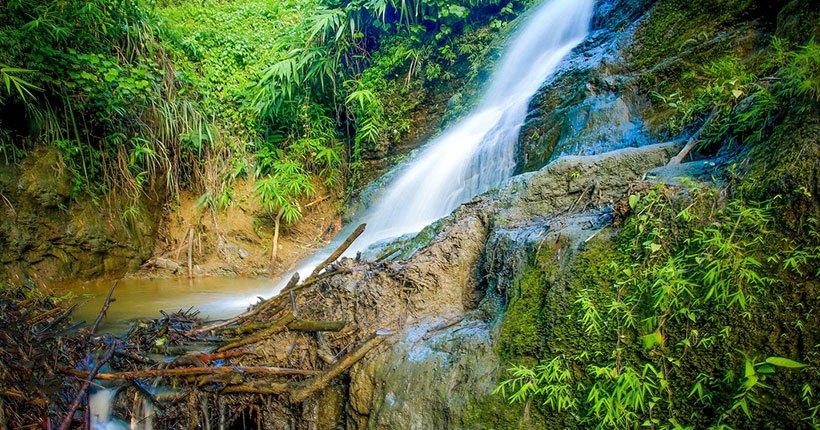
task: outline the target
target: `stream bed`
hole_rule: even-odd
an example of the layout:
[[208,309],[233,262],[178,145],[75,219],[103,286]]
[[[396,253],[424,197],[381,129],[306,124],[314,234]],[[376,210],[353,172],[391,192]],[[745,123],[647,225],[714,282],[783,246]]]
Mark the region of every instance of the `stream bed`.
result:
[[[193,308],[200,311],[200,317],[207,320],[229,318],[244,311],[248,305],[256,301],[255,297],[270,297],[274,282],[269,278],[231,278],[213,277],[192,279],[182,278],[160,278],[156,279],[136,278],[127,278],[120,280],[113,296],[114,300],[109,308],[107,317],[100,326],[100,332],[121,333],[126,332],[134,321],[146,318],[157,318],[161,316],[160,310],[170,313],[182,309]],[[51,283],[47,285],[60,295],[69,294],[75,296],[74,301],[78,305],[73,314],[75,321],[84,320],[90,324],[95,320],[115,280],[111,279],[100,279],[91,281],[68,281]]]

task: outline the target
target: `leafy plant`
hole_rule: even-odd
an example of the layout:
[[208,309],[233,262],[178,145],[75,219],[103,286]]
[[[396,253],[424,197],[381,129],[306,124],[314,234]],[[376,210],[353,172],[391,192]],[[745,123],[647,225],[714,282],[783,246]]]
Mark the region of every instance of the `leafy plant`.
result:
[[274,223],[274,229],[271,252],[271,266],[275,265],[278,249],[278,240],[280,232],[280,225],[283,220],[287,224],[291,224],[301,218],[302,214],[299,199],[313,193],[314,189],[309,176],[300,163],[292,160],[276,160],[272,166],[271,172],[263,178],[257,181],[254,188],[268,215]]
[[574,392],[574,379],[563,357],[558,356],[547,362],[539,364],[532,368],[524,366],[514,366],[507,370],[513,377],[502,381],[494,391],[494,394],[500,394],[505,397],[511,402],[527,402],[534,398],[543,400],[543,404],[548,406],[556,412],[575,411],[579,405]]

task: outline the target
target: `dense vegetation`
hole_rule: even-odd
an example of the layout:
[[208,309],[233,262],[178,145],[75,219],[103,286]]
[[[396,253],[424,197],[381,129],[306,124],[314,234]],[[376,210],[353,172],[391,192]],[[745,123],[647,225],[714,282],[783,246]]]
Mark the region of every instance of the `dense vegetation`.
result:
[[[373,177],[365,167],[369,159],[383,159],[393,144],[414,132],[408,112],[426,101],[454,92],[458,81],[480,75],[486,43],[515,15],[522,2],[468,1],[458,4],[439,0],[395,1],[207,1],[203,2],[120,0],[72,1],[13,0],[5,2],[0,14],[0,80],[0,150],[4,164],[18,162],[37,147],[57,147],[64,166],[74,179],[73,198],[108,202],[105,208],[133,215],[138,199],[173,200],[184,190],[200,195],[199,203],[216,210],[232,203],[232,182],[239,177],[255,179],[258,197],[277,226],[280,220],[290,222],[301,217],[300,200],[311,193],[317,180],[345,195]],[[129,196],[124,203],[111,197],[112,193]]]
[[[645,68],[640,84],[665,114],[669,136],[691,135],[699,156],[726,163],[724,175],[710,184],[690,181],[635,190],[621,202],[627,213],[604,238],[591,241],[571,262],[571,279],[554,282],[562,263],[547,250],[538,253],[520,279],[520,292],[513,297],[501,330],[499,352],[514,364],[497,391],[511,402],[533,403],[551,427],[640,428],[765,428],[803,422],[806,428],[820,427],[817,321],[817,278],[820,273],[820,212],[817,199],[817,145],[796,130],[815,130],[820,104],[820,46],[804,32],[771,38],[749,58],[719,47],[695,52],[701,65],[688,62],[686,45],[697,45],[711,36],[694,22],[683,26],[683,20],[709,19],[710,14],[676,2],[659,3],[652,20],[637,32],[641,48],[631,54],[634,67]],[[716,22],[738,20],[724,5]],[[682,55],[665,61],[653,68],[666,55]]]

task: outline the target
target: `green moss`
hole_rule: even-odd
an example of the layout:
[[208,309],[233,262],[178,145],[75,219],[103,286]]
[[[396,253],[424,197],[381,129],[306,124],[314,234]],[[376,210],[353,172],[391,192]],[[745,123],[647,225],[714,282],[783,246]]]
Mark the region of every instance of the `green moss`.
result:
[[499,352],[501,357],[506,360],[538,357],[543,349],[544,302],[557,269],[554,250],[546,248],[532,256],[530,263],[517,281],[515,286],[510,293],[509,302],[501,328],[499,342]]
[[549,426],[544,418],[533,404],[528,405],[518,402],[511,403],[499,396],[488,396],[478,400],[469,406],[465,417],[463,428],[479,430],[495,430],[521,428],[543,429],[552,428],[559,428]]
[[818,224],[820,217],[820,200],[817,195],[820,191],[820,146],[817,141],[820,130],[820,117],[814,109],[802,114],[791,115],[780,125],[774,128],[772,137],[765,144],[756,146],[751,150],[749,168],[744,170],[741,166],[735,166],[740,182],[739,188],[741,195],[751,200],[763,201],[777,195],[781,198],[777,219],[796,239],[810,239],[805,234],[809,226]]

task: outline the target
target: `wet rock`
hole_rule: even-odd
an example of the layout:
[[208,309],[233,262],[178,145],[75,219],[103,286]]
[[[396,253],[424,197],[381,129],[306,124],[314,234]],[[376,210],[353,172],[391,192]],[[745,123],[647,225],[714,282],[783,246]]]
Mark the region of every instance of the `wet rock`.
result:
[[571,211],[583,208],[591,204],[598,206],[611,202],[622,195],[629,182],[642,178],[648,170],[666,164],[680,147],[674,143],[666,143],[637,148],[627,148],[595,156],[582,157],[574,156],[563,157],[549,164],[537,173],[521,175],[513,180],[507,188],[502,190],[499,195],[502,200],[507,199],[509,206],[503,217],[509,222],[525,221],[563,210]]
[[[475,199],[435,225],[434,230],[422,235],[425,241],[412,245],[419,248],[409,257],[386,263],[387,272],[370,269],[341,277],[344,291],[338,300],[338,306],[350,308],[343,314],[358,320],[389,320],[397,315],[404,320],[399,341],[382,353],[357,365],[350,374],[348,426],[357,429],[418,428],[488,428],[476,421],[484,406],[493,402],[492,392],[498,383],[502,362],[497,352],[499,319],[504,315],[500,300],[518,277],[529,255],[542,246],[553,248],[558,261],[562,261],[604,225],[607,203],[622,197],[631,181],[640,180],[649,169],[665,165],[679,148],[673,143],[618,150],[595,156],[565,157],[551,163],[539,171],[517,177],[500,190]],[[380,298],[368,307],[349,307],[364,300],[359,296],[378,285]],[[460,323],[439,332],[429,332],[435,324],[458,315],[465,315]],[[529,428],[535,421],[516,421],[504,421],[503,425],[512,428]],[[410,292],[397,301],[391,297],[396,286]],[[334,313],[333,318],[346,318]]]
[[[62,165],[56,148],[40,148],[35,150],[18,165],[0,165],[0,193],[6,200],[0,207],[0,259],[3,263],[0,273],[8,278],[22,277],[35,272],[43,278],[86,278],[107,274],[119,274],[138,268],[149,255],[153,240],[154,220],[145,202],[122,201],[121,195],[101,196],[100,200],[112,204],[107,209],[88,201],[77,202],[71,199],[73,181]],[[121,212],[129,207],[137,209],[126,216]]]
[[366,429],[393,429],[466,428],[470,418],[471,405],[478,399],[490,395],[497,384],[496,379],[500,365],[499,359],[495,353],[490,324],[476,320],[469,320],[437,334],[428,339],[423,338],[425,331],[417,328],[408,331],[400,343],[382,358],[384,365],[377,370],[375,377],[378,381],[379,395],[374,397]]
[[28,156],[22,164],[18,185],[19,189],[32,198],[40,205],[45,208],[54,208],[66,203],[72,191],[72,181],[64,167],[59,153],[55,150],[40,148]]

